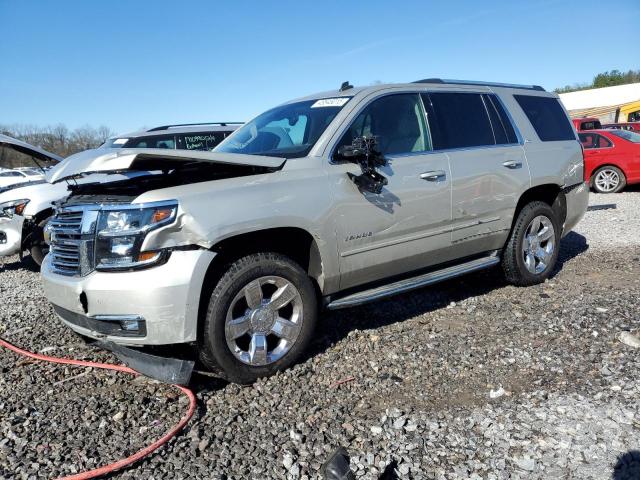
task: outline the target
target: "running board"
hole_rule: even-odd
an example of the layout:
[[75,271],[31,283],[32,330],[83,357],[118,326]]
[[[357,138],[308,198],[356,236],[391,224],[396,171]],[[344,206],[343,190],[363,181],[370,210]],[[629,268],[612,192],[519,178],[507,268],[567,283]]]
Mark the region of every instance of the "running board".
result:
[[327,306],[328,309],[333,310],[356,306],[405,292],[453,278],[476,271],[488,268],[497,264],[500,262],[500,258],[495,254],[490,256],[480,258],[461,264],[434,271],[414,277],[398,281],[367,290],[359,292],[331,301]]

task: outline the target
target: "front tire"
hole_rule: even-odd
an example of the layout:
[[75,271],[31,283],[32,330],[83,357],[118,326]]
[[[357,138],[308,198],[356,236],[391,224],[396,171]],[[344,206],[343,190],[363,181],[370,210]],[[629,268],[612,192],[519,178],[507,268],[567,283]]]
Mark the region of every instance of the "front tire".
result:
[[304,270],[290,258],[276,253],[258,253],[243,257],[231,263],[211,294],[200,347],[200,358],[204,365],[220,376],[234,383],[249,384],[261,377],[267,377],[290,366],[301,356],[308,344],[315,329],[318,313],[316,293],[312,281]]
[[517,286],[527,286],[542,283],[552,272],[558,257],[561,227],[552,208],[544,202],[534,201],[524,206],[516,219],[503,253],[502,265],[505,276],[508,282]]
[[600,167],[593,175],[592,186],[595,192],[604,194],[613,193],[617,193],[623,190],[626,185],[626,177],[622,171],[618,168],[613,166]]

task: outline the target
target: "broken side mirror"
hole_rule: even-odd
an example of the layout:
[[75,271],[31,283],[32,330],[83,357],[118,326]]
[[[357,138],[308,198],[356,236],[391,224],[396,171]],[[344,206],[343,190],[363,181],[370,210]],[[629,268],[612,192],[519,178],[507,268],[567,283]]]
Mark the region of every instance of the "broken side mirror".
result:
[[361,176],[349,172],[348,176],[361,191],[368,191],[376,194],[380,194],[384,186],[388,183],[387,178],[380,174],[376,169],[379,166],[385,165],[386,161],[383,154],[377,150],[377,139],[374,135],[370,137],[364,136],[353,138],[352,145],[347,145],[339,147],[337,154],[338,158],[356,162],[360,165],[362,172]]

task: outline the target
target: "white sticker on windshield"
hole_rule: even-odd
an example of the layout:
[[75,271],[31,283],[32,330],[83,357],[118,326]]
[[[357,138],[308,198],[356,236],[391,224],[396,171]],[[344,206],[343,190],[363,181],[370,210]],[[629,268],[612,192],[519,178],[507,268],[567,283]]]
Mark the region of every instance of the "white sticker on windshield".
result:
[[118,138],[112,143],[115,145],[125,144],[128,140],[128,138]]
[[347,103],[350,97],[342,97],[340,98],[328,98],[317,100],[315,103],[311,105],[311,108],[332,107],[342,107],[346,103]]

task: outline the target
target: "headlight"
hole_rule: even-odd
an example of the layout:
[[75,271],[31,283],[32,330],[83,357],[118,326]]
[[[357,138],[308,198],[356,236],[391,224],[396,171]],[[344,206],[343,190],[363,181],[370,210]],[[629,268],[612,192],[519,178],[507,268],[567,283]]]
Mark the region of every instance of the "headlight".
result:
[[141,251],[144,240],[148,232],[169,224],[175,220],[177,211],[177,203],[171,203],[163,202],[161,205],[141,208],[122,208],[114,207],[101,211],[98,217],[95,253],[95,264],[97,270],[128,269],[147,266],[160,262],[166,257],[167,252],[163,250],[155,251]]
[[22,215],[26,206],[30,200],[28,199],[22,199],[18,200],[14,200],[6,202],[0,203],[0,217],[7,217],[11,218],[15,215]]

